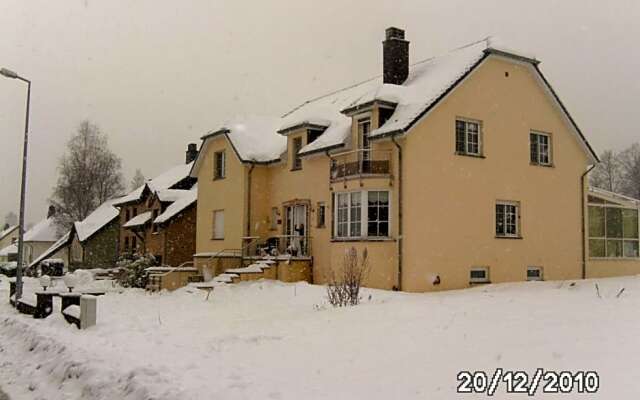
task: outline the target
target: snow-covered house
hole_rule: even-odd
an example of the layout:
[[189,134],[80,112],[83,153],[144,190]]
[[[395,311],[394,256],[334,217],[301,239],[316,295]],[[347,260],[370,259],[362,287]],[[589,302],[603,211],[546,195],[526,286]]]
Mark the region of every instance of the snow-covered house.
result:
[[194,260],[202,274],[219,274],[223,257],[245,258],[250,245],[289,255],[287,260],[312,267],[314,282],[324,283],[331,270],[342,265],[344,254],[350,247],[368,251],[370,270],[365,284],[373,287],[417,291],[463,288],[475,284],[536,279],[571,279],[589,276],[584,230],[586,215],[586,170],[599,160],[543,73],[537,58],[499,46],[492,40],[482,40],[416,63],[409,63],[409,44],[402,29],[388,28],[383,45],[383,74],[305,102],[280,118],[250,118],[225,124],[205,135],[190,176],[198,179],[196,254]]
[[103,203],[83,220],[75,222],[70,231],[64,235],[30,264],[32,268],[36,267],[43,261],[47,259],[58,259],[63,261],[67,267],[78,268],[109,268],[114,266],[117,260],[118,254],[119,224],[119,210],[112,205],[121,199],[115,198]]
[[15,224],[14,226],[10,226],[0,232],[0,249],[3,249],[8,246],[16,242],[18,238],[19,232],[18,230],[19,226]]
[[[164,233],[160,235],[160,230],[171,221],[167,220],[165,224],[154,224],[155,219],[166,211],[170,205],[187,195],[194,186],[197,180],[189,175],[197,151],[192,143],[187,148],[185,164],[176,166],[148,181],[143,185],[117,201],[114,205],[119,208],[121,225],[119,247],[120,254],[141,253],[152,253],[161,265],[169,261],[173,264],[185,257],[177,255],[183,252],[182,248],[166,246]],[[185,230],[181,235],[187,248],[189,243],[195,240],[190,238],[195,236],[195,216],[193,224],[180,224]],[[164,249],[175,250],[175,257]],[[191,260],[190,256],[184,261]],[[189,251],[192,255],[193,251]]]
[[54,220],[55,208],[50,205],[46,218],[38,222],[30,229],[25,232],[24,237],[24,265],[30,265],[37,259],[61,238],[61,229]]

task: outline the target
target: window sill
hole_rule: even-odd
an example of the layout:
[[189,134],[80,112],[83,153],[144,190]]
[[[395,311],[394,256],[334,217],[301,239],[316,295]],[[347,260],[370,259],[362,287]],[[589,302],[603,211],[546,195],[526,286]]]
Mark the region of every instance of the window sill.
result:
[[329,241],[332,242],[338,243],[342,242],[394,242],[397,240],[394,238],[386,237],[382,237],[380,238],[333,238]]
[[463,156],[475,158],[479,158],[483,159],[486,158],[485,156],[481,154],[477,154],[461,152],[455,152],[454,154],[459,156]]
[[491,281],[471,281],[470,280],[469,285],[480,285],[491,284]]
[[508,239],[517,240],[521,240],[524,238],[521,236],[502,236],[496,235],[495,238],[498,239]]
[[540,163],[530,162],[530,165],[533,166],[549,168],[555,168],[555,165],[553,163],[549,164],[544,164]]
[[622,261],[620,262],[627,261],[636,261],[636,262],[640,261],[640,257],[591,257],[590,255],[589,260],[592,261]]
[[292,172],[294,171],[298,171],[302,170],[302,167],[299,167],[295,168],[291,168],[290,171]]
[[218,241],[222,241],[225,239],[223,238],[211,238],[211,240]]
[[213,180],[214,181],[224,180],[226,177],[227,176],[223,176],[221,177],[214,177]]

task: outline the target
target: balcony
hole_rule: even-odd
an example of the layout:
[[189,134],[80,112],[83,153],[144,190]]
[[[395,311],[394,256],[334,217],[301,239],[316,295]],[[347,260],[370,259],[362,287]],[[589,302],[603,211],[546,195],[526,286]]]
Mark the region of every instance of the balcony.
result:
[[343,180],[356,179],[364,177],[391,177],[392,165],[392,152],[388,150],[359,149],[334,155],[331,156],[330,175],[331,182]]

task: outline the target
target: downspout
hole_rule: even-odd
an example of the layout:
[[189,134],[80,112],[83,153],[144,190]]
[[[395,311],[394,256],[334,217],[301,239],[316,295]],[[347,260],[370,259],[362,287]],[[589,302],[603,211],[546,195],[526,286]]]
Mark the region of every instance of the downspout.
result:
[[582,238],[582,279],[586,279],[586,264],[587,260],[586,249],[586,231],[585,226],[586,222],[585,191],[585,179],[589,173],[595,168],[597,164],[594,164],[582,174],[581,179],[581,218],[582,222],[581,226]]
[[252,186],[252,173],[255,166],[255,162],[251,162],[251,167],[249,168],[247,182],[248,187],[247,191],[248,195],[247,204],[247,215],[246,232],[245,236],[247,237],[251,236],[251,208]]
[[395,135],[391,135],[391,139],[398,151],[398,274],[397,281],[398,281],[396,289],[401,292],[402,288],[403,257],[403,216],[402,212],[403,208],[403,201],[402,190],[403,186],[402,173],[402,149],[396,140]]

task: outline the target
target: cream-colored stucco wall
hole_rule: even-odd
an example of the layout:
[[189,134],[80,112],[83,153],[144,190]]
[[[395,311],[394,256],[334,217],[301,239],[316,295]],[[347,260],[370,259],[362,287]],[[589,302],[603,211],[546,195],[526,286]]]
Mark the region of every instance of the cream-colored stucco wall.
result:
[[[240,249],[242,245],[242,238],[245,234],[246,192],[246,181],[247,167],[241,163],[227,139],[223,135],[210,140],[202,155],[202,159],[198,174],[197,232],[196,239],[196,253],[210,252],[214,253],[226,249]],[[224,179],[214,179],[213,159],[215,152],[225,150],[226,164],[226,175]],[[224,210],[224,240],[213,239],[213,214],[214,210]]]
[[[582,269],[581,212],[582,191],[580,178],[587,166],[586,155],[559,110],[552,102],[529,67],[491,57],[487,60],[410,132],[404,141],[404,276],[403,289],[413,291],[462,288],[469,286],[469,269],[473,266],[489,266],[491,283],[525,280],[527,266],[542,266],[546,280],[581,278]],[[455,155],[455,122],[457,116],[482,121],[484,158]],[[502,239],[495,236],[495,203],[499,200],[520,202],[521,239]],[[553,167],[530,165],[529,135],[531,130],[551,133]],[[433,276],[439,276],[442,282],[437,287],[431,284]]]

